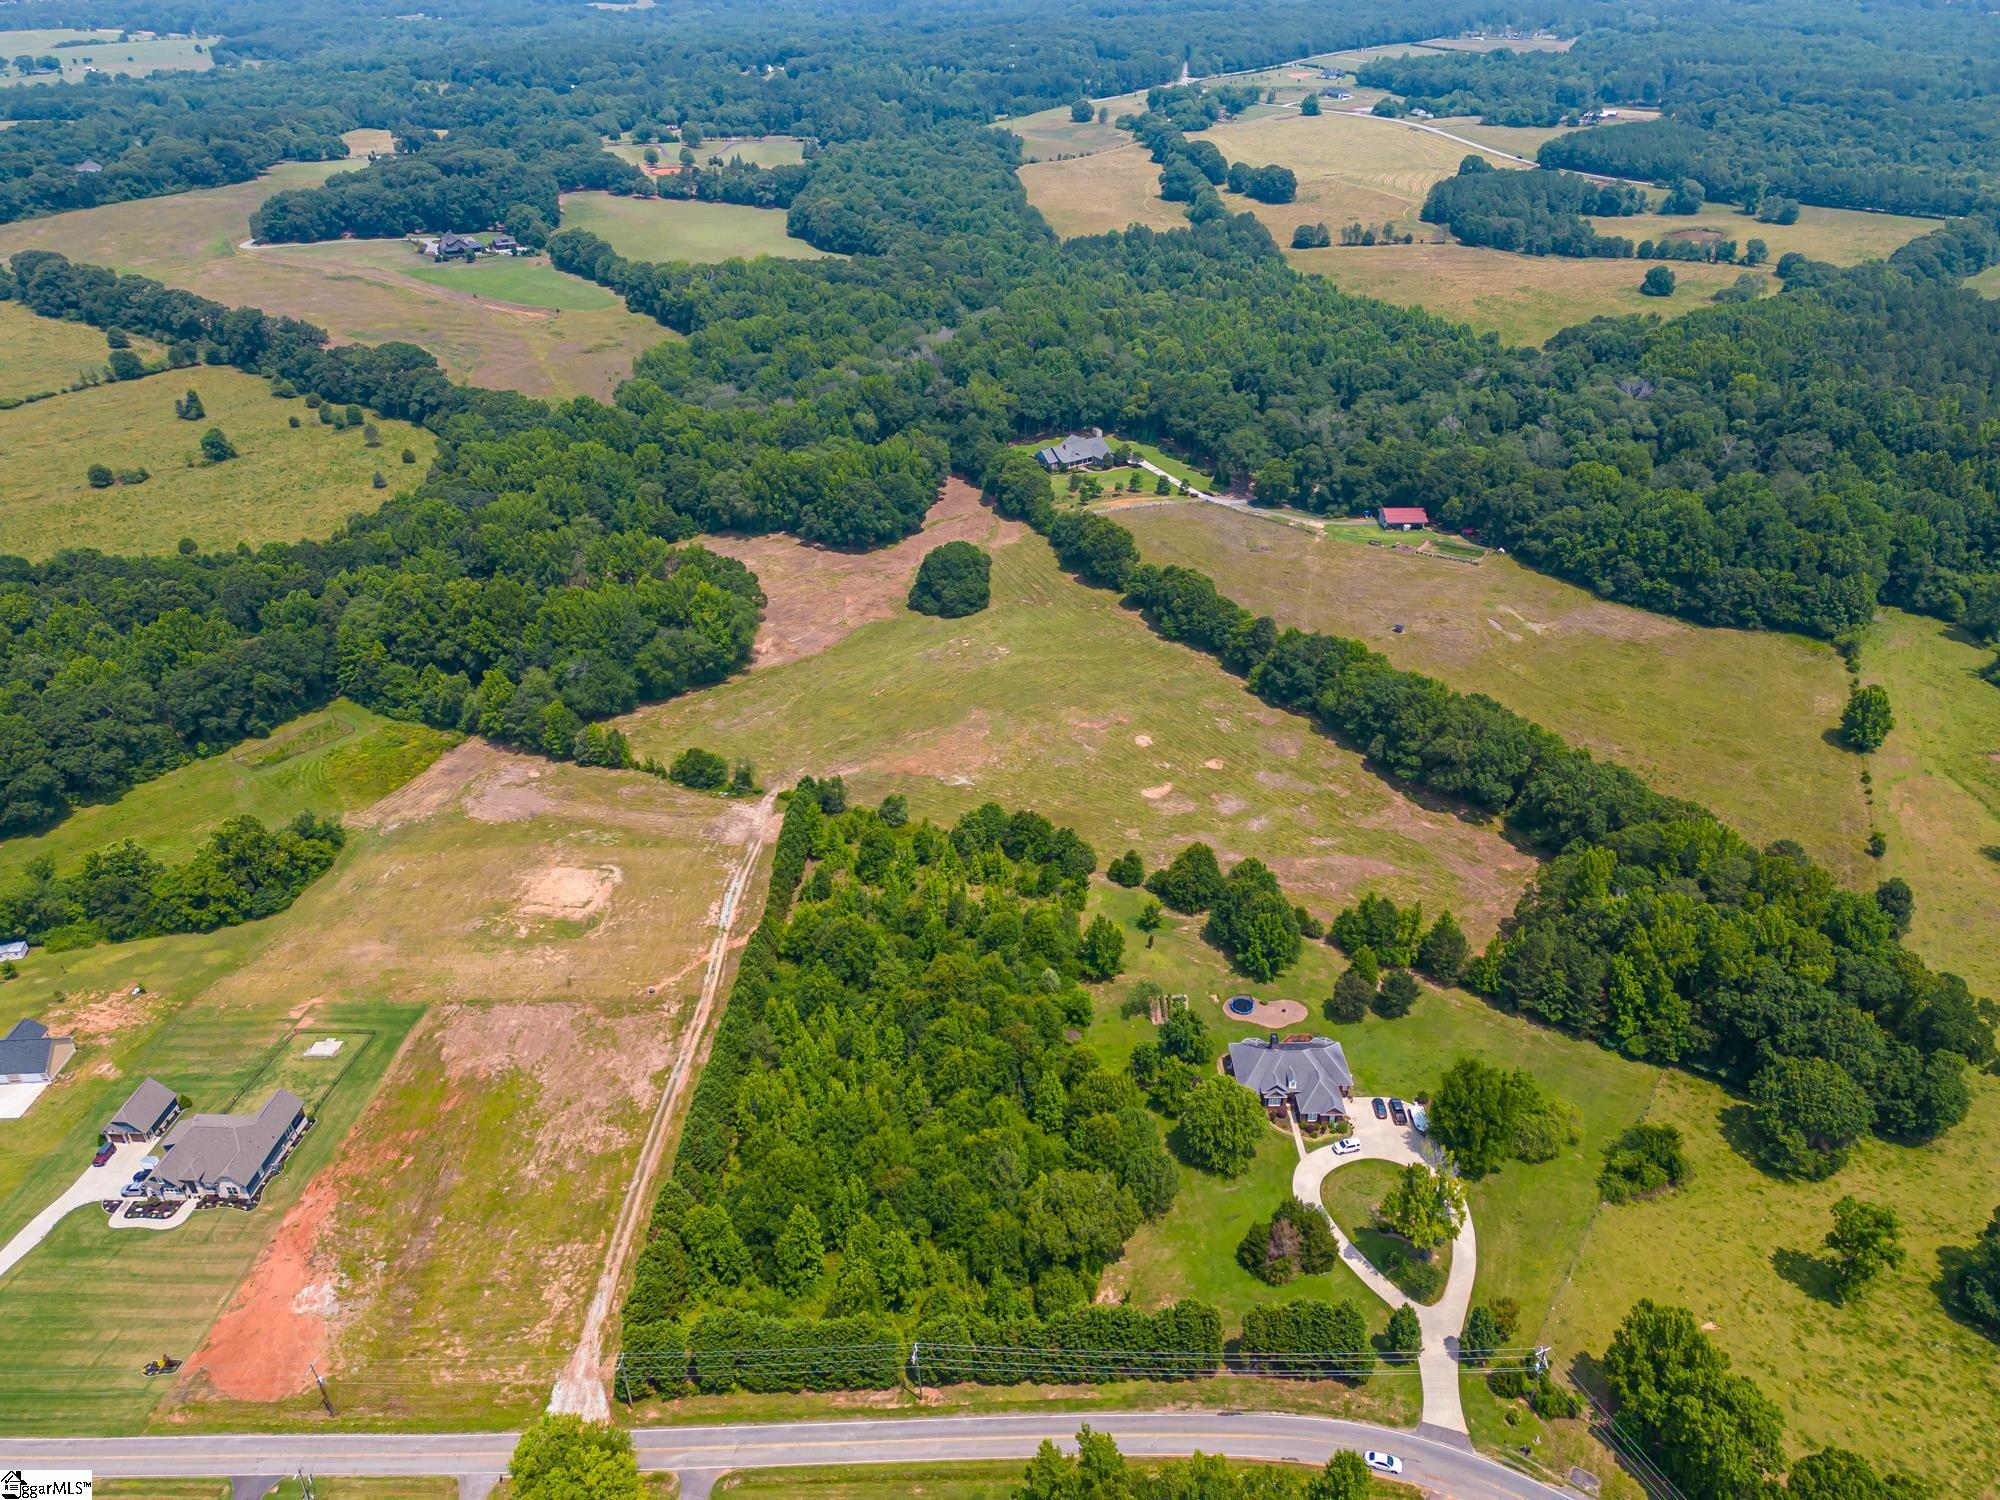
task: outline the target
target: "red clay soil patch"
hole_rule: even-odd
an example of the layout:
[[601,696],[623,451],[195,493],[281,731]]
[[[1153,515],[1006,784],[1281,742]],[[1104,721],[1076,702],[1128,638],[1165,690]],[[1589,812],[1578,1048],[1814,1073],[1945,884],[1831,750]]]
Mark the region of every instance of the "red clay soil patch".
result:
[[1026,533],[1022,524],[1002,519],[981,504],[977,490],[960,479],[949,478],[919,533],[888,548],[861,554],[832,551],[778,536],[703,538],[704,545],[742,561],[756,573],[768,601],[756,644],[753,670],[808,657],[826,650],[866,623],[893,617],[905,607],[909,588],[924,554],[948,542],[961,539],[989,548],[1010,544]]
[[313,1251],[322,1226],[336,1205],[337,1188],[333,1180],[322,1174],[286,1214],[270,1244],[183,1373],[183,1382],[204,1374],[215,1393],[242,1401],[273,1402],[300,1392],[309,1383],[308,1362],[324,1358],[333,1303],[330,1283],[312,1269]]

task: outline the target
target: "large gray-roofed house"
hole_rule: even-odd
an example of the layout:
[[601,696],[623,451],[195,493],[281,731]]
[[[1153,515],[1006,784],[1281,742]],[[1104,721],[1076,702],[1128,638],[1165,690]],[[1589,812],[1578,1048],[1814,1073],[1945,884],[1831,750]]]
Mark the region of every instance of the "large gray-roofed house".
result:
[[1354,1080],[1340,1043],[1329,1038],[1314,1037],[1280,1040],[1274,1035],[1265,1040],[1232,1041],[1227,1054],[1227,1070],[1240,1083],[1257,1093],[1268,1109],[1290,1105],[1303,1123],[1326,1123],[1346,1115],[1345,1101],[1351,1093]]
[[1100,432],[1085,436],[1074,435],[1066,436],[1060,443],[1038,450],[1035,456],[1045,469],[1052,471],[1063,471],[1080,467],[1101,467],[1112,463],[1112,453],[1106,440]]
[[212,1195],[228,1198],[254,1198],[307,1125],[303,1100],[289,1090],[279,1088],[255,1115],[196,1114],[185,1117],[167,1138],[164,1156],[147,1183],[159,1196],[171,1198]]
[[177,1094],[155,1079],[147,1078],[135,1090],[102,1132],[106,1140],[115,1142],[148,1140],[158,1135],[172,1123],[180,1109]]
[[22,1018],[0,1040],[0,1083],[39,1083],[51,1081],[61,1073],[76,1052],[72,1037],[52,1035],[42,1023],[31,1018]]

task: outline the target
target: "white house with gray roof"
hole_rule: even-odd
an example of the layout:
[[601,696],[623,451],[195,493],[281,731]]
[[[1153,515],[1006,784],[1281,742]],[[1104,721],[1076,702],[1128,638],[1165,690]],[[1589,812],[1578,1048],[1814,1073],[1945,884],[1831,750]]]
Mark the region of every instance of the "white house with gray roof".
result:
[[240,1200],[255,1198],[306,1129],[308,1123],[303,1100],[288,1089],[278,1089],[255,1115],[192,1114],[182,1119],[167,1138],[163,1157],[146,1185],[162,1198],[215,1197]]
[[1354,1080],[1340,1043],[1320,1036],[1281,1039],[1274,1033],[1266,1039],[1231,1042],[1225,1064],[1228,1073],[1259,1096],[1267,1109],[1292,1108],[1301,1122],[1325,1124],[1344,1117]]

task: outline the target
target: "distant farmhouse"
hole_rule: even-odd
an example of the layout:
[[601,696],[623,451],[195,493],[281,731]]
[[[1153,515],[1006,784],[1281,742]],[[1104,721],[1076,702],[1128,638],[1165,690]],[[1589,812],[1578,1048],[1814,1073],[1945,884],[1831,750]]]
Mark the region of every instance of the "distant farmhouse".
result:
[[0,943],[0,961],[12,962],[27,958],[29,951],[29,945],[25,940],[17,939]]
[[1099,469],[1111,466],[1115,460],[1101,430],[1086,436],[1070,435],[1057,444],[1038,450],[1034,457],[1049,472],[1067,472],[1079,469]]
[[52,1035],[42,1023],[33,1019],[22,1018],[0,1040],[0,1084],[17,1083],[47,1083],[58,1077],[74,1055],[75,1045],[72,1037]]
[[460,258],[469,263],[484,253],[511,256],[532,253],[506,232],[496,233],[484,241],[454,232],[447,232],[436,236],[418,234],[410,237],[420,253],[438,262]]
[[256,1200],[269,1177],[279,1168],[309,1124],[302,1099],[287,1089],[278,1089],[255,1115],[193,1114],[181,1120],[166,1139],[164,1156],[148,1180],[147,1187],[161,1198],[215,1197],[233,1200]]
[[1430,525],[1427,511],[1422,507],[1404,507],[1384,506],[1378,510],[1378,525],[1386,530],[1409,531],[1422,529]]
[[1225,1061],[1225,1070],[1242,1085],[1256,1092],[1268,1111],[1291,1109],[1303,1124],[1329,1124],[1346,1116],[1346,1100],[1351,1096],[1354,1080],[1340,1043],[1325,1037],[1297,1037],[1280,1040],[1274,1033],[1268,1039],[1231,1042]]
[[[71,167],[72,171],[79,174],[95,174],[103,171],[102,165],[94,160],[87,159]],[[96,71],[92,69],[88,71]]]
[[162,1134],[180,1115],[180,1102],[175,1092],[153,1078],[147,1078],[136,1089],[104,1129],[103,1136],[107,1142],[118,1143],[150,1140]]

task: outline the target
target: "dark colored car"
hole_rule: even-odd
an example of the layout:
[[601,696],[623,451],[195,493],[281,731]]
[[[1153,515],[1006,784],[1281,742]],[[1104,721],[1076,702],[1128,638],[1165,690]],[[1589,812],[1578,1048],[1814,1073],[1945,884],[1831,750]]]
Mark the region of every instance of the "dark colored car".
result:
[[1384,1119],[1388,1117],[1388,1109],[1386,1103],[1381,1097],[1377,1096],[1372,1101],[1374,1114],[1377,1119]]
[[1405,1126],[1408,1122],[1408,1113],[1405,1103],[1399,1098],[1392,1098],[1389,1103],[1390,1113],[1394,1123],[1398,1126]]
[[100,1167],[110,1160],[116,1148],[110,1143],[104,1143],[97,1151],[92,1160],[93,1167]]

